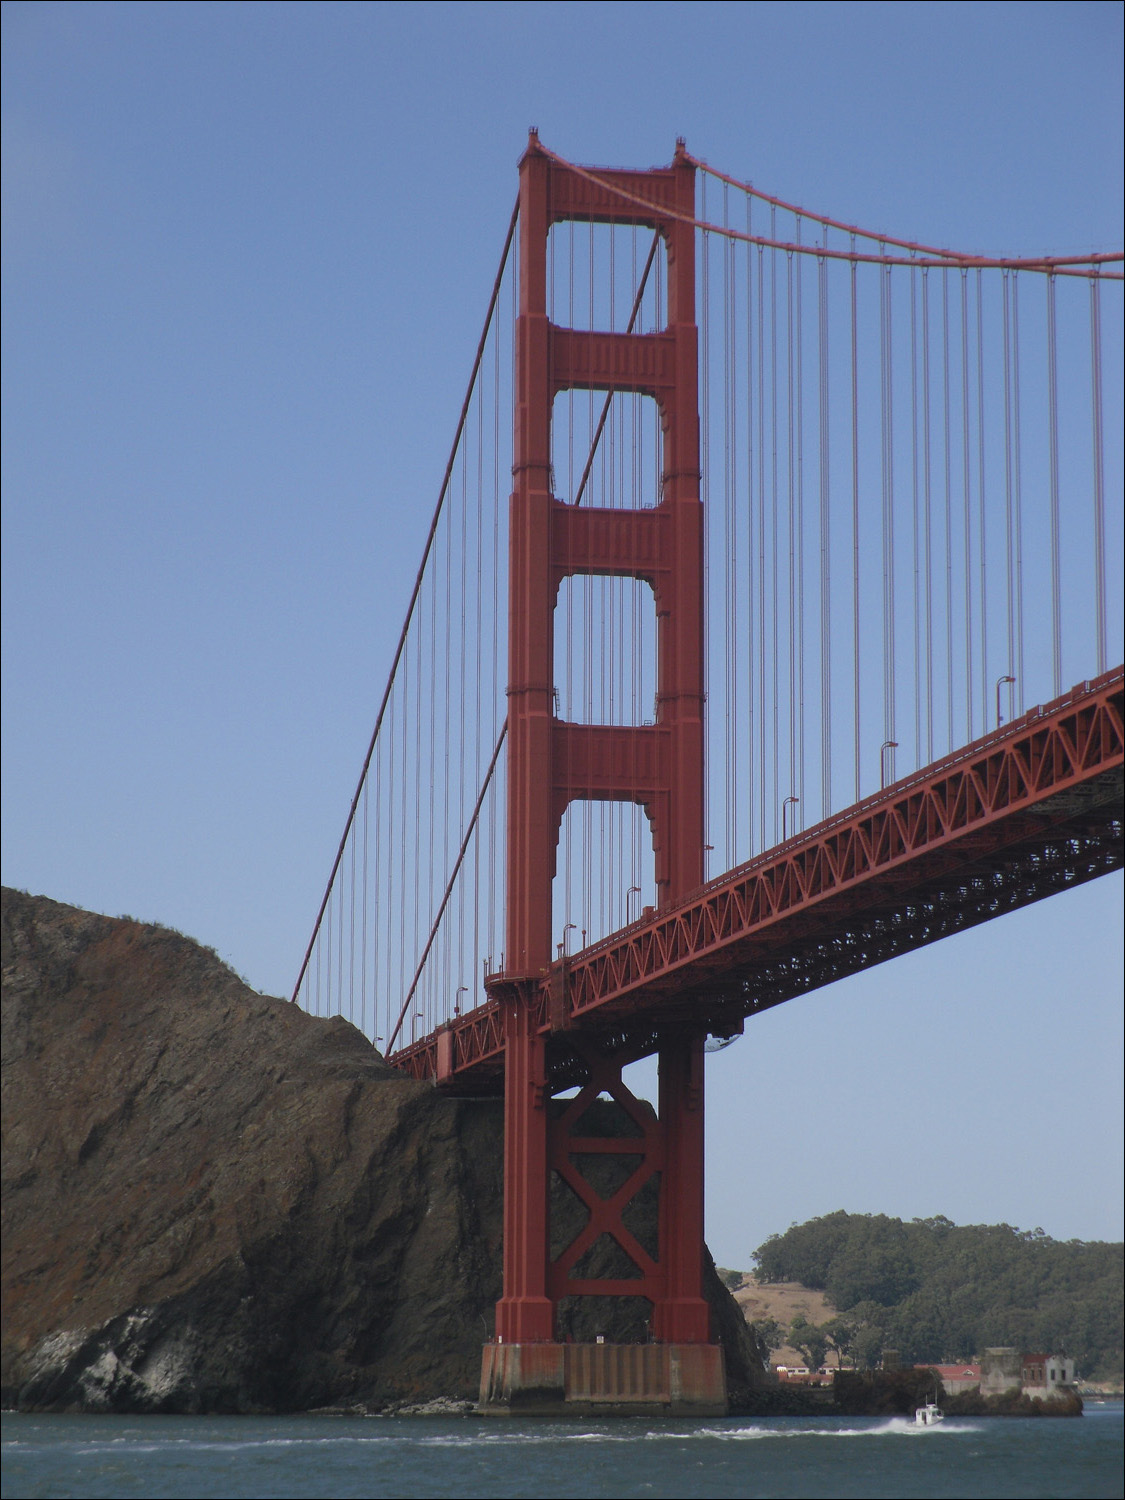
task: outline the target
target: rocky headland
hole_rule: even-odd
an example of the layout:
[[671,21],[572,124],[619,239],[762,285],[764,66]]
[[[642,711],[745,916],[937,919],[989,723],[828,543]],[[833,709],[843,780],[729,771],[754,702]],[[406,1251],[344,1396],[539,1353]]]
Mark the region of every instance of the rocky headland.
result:
[[[168,928],[102,916],[5,888],[2,913],[3,1015],[3,1401],[26,1410],[257,1414],[344,1406],[374,1410],[474,1399],[500,1281],[502,1113],[499,1101],[451,1100],[394,1072],[350,1023],[312,1017],[284,1001],[255,993],[208,949]],[[736,1408],[750,1404],[764,1377],[759,1352],[738,1307],[709,1264],[706,1286]],[[612,1340],[639,1337],[634,1310],[582,1307],[574,1334],[589,1337],[582,1316]]]

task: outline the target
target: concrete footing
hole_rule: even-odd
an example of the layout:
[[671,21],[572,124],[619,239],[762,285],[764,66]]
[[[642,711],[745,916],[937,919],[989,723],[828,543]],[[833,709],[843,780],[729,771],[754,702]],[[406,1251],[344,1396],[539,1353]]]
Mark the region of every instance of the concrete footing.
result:
[[625,1344],[491,1343],[484,1345],[478,1412],[488,1415],[599,1416],[671,1415],[722,1416],[728,1414],[726,1382],[721,1348],[710,1344]]

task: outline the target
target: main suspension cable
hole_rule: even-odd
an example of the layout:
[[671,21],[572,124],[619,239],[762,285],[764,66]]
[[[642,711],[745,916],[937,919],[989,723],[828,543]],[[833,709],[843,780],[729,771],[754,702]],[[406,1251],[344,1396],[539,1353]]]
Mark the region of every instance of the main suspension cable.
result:
[[[699,229],[742,241],[794,253],[857,262],[907,266],[929,266],[992,269],[1008,268],[1033,270],[1052,274],[1092,276],[1102,267],[1125,260],[1125,252],[1103,252],[1072,256],[990,257],[958,252],[929,252],[926,247],[914,246],[915,254],[899,257],[851,250],[829,250],[821,246],[752,235],[728,225],[721,225],[662,205],[658,208],[650,201],[597,174],[566,159],[541,144],[539,148],[551,160],[603,190],[643,208],[648,215],[692,225]],[[774,208],[779,206],[835,227],[849,227],[768,198]],[[907,244],[912,242],[893,241],[887,236],[856,229],[849,232],[886,243]],[[1104,278],[1125,280],[1125,273],[1099,272]],[[694,157],[686,156],[693,164],[700,165]]]

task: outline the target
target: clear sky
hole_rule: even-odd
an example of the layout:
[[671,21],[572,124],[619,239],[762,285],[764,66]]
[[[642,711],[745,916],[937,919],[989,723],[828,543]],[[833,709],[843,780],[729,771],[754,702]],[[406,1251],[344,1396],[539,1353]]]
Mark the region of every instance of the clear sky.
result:
[[[214,945],[256,988],[285,994],[291,986],[351,794],[438,484],[511,206],[528,125],[571,160],[642,166],[668,161],[678,134],[697,155],[810,209],[924,241],[999,254],[1116,250],[1122,246],[1122,8],[1116,4],[4,4],[3,881],[97,910],[160,920]],[[1121,876],[1114,876],[772,1011],[709,1065],[709,1240],[720,1262],[743,1265],[766,1234],[834,1208],[1038,1226],[1063,1239],[1122,1237]]]

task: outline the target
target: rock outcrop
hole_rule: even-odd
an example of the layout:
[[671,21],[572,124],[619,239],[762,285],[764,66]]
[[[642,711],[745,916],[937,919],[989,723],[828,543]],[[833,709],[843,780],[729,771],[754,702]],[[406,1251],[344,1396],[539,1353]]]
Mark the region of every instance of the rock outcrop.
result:
[[[342,1019],[319,1019],[248,988],[213,953],[168,928],[101,916],[6,889],[3,895],[3,1396],[23,1409],[177,1412],[260,1412],[473,1399],[500,1284],[502,1123],[500,1102],[449,1100],[391,1070],[361,1034]],[[757,1350],[733,1300],[709,1267],[708,1289],[733,1391],[746,1393],[761,1380]],[[603,1308],[601,1325],[609,1338],[631,1336]]]

